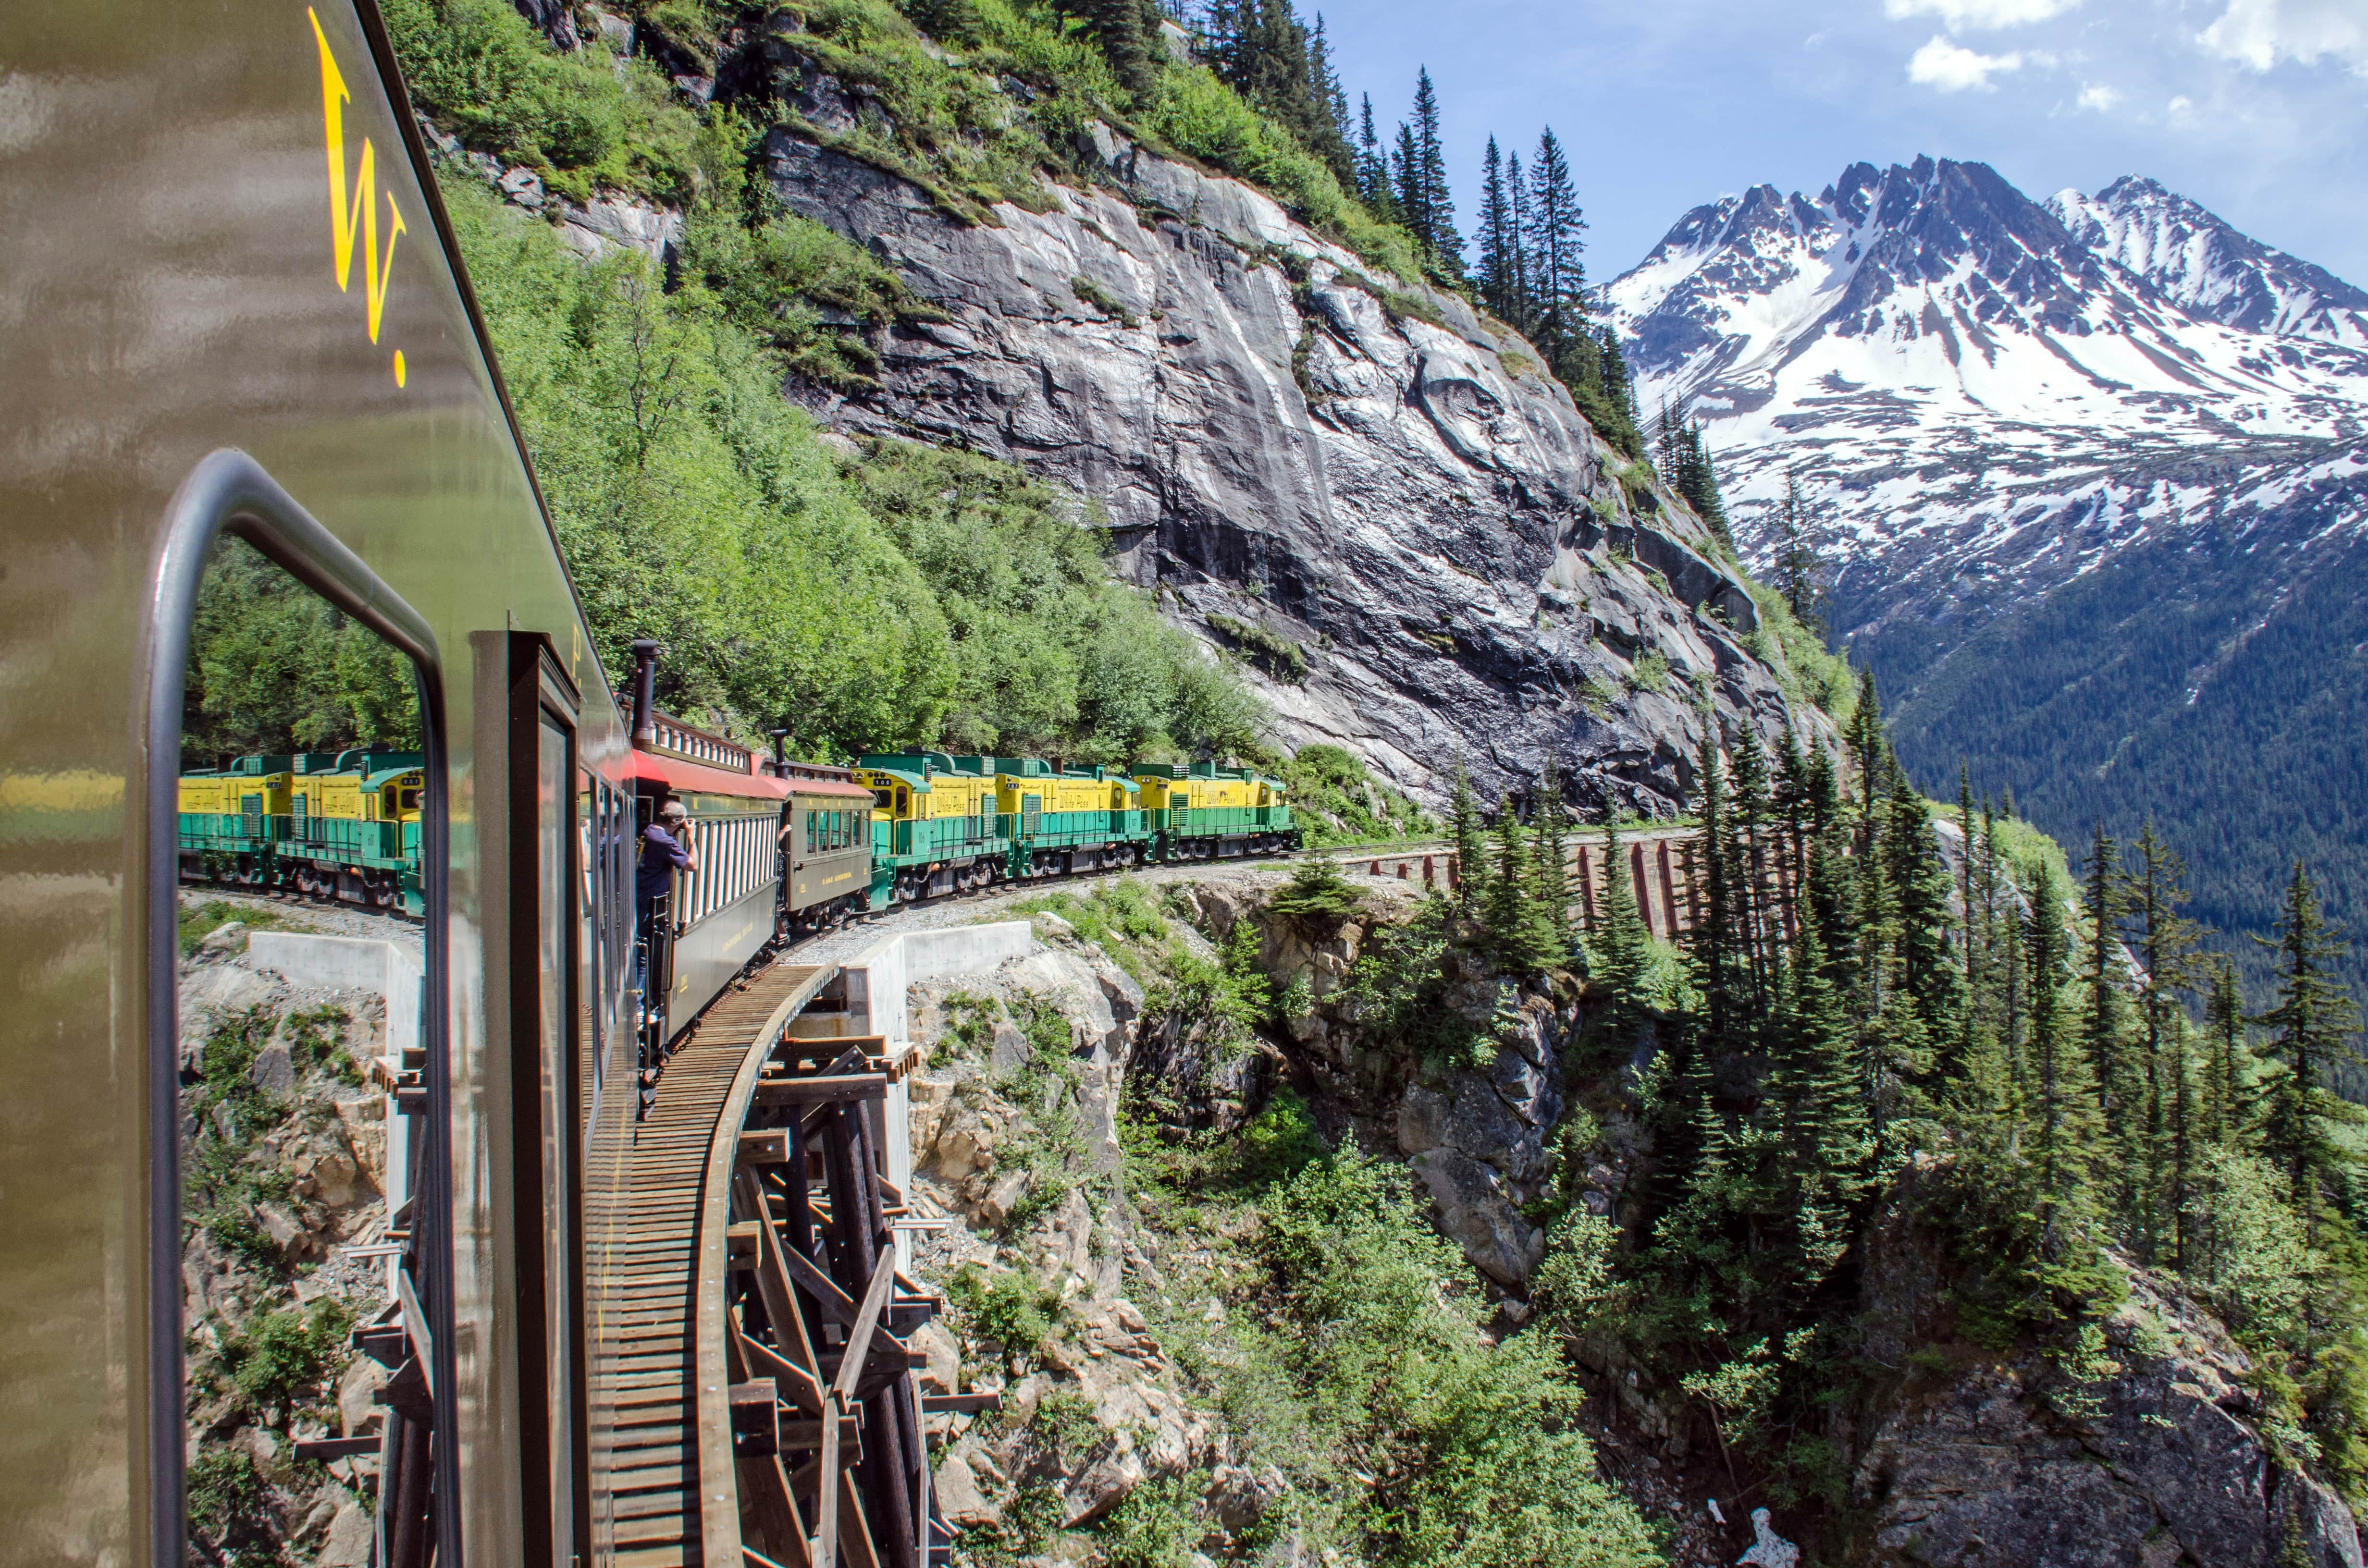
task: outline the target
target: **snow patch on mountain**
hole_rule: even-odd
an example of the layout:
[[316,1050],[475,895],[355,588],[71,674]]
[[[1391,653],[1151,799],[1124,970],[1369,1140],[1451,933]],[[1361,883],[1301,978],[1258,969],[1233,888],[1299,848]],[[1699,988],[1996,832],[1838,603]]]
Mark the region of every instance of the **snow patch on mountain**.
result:
[[[2110,526],[2089,552],[2033,551],[2031,540],[2084,509],[2176,528],[2271,494],[2266,484],[2314,485],[2350,470],[2343,452],[2368,440],[2368,293],[2239,233],[2195,203],[2133,176],[2091,197],[2072,190],[2036,204],[1984,165],[1920,158],[1907,165],[1853,165],[1815,199],[1762,185],[1688,212],[1646,258],[1605,290],[1611,317],[1629,339],[1644,410],[1682,404],[1704,421],[1747,533],[1754,512],[1782,494],[1788,472],[1822,502],[1828,536],[1862,581],[1907,582],[2015,554],[2038,592],[2130,540]],[[2210,476],[2260,475],[2242,490]]]

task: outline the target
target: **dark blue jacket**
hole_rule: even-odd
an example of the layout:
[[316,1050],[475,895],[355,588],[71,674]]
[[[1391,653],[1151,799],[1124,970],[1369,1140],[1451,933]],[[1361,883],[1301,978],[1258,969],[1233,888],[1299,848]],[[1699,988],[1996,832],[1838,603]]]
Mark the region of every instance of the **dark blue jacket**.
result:
[[663,825],[654,824],[643,830],[643,842],[636,873],[637,901],[644,906],[669,891],[671,871],[677,869],[689,869],[689,854]]

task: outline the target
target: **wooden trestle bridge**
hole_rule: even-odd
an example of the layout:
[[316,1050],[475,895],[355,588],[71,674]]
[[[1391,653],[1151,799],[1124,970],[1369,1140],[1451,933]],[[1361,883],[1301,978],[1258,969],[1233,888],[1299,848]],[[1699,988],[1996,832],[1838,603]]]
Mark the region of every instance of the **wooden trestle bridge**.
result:
[[949,1559],[950,1535],[931,1501],[924,1417],[933,1408],[974,1408],[971,1397],[920,1398],[905,1337],[942,1303],[899,1271],[895,1231],[905,1199],[888,1179],[886,1100],[905,1057],[883,1051],[882,1037],[799,1038],[791,1025],[837,972],[835,965],[762,968],[713,1005],[666,1065],[647,1114],[597,1128],[588,1154],[604,1199],[586,1214],[594,1303],[587,1329],[592,1401],[614,1415],[596,1426],[594,1535],[625,1568],[775,1564],[791,1568],[929,1568]]

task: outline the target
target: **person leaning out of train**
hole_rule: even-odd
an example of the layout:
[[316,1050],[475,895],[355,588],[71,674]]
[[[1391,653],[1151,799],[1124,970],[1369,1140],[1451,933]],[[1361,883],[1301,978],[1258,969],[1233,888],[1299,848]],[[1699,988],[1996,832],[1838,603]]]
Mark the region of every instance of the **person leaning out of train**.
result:
[[643,989],[650,948],[655,933],[655,912],[658,902],[669,892],[674,870],[695,872],[699,869],[695,845],[688,830],[688,810],[679,799],[668,798],[660,808],[656,819],[643,830],[641,849],[636,874],[636,990]]

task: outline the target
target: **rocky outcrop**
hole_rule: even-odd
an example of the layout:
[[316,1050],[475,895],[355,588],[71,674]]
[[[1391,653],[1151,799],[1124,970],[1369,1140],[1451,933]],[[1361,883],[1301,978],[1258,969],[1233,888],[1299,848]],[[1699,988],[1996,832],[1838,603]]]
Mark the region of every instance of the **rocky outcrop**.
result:
[[[2363,1557],[2354,1518],[2334,1492],[2291,1462],[2264,1433],[2249,1362],[2216,1322],[2160,1278],[2123,1261],[2131,1293],[2102,1326],[2102,1342],[2074,1373],[2034,1350],[1987,1354],[1964,1346],[1943,1352],[1946,1374],[1928,1373],[1869,1412],[1851,1483],[1852,1501],[1871,1520],[1870,1563],[1956,1568],[2009,1562],[2034,1568],[2170,1568],[2179,1563],[2221,1568],[2360,1568]],[[1945,1312],[1947,1263],[1909,1216],[1920,1173],[1910,1169],[1896,1199],[1869,1233],[1863,1332],[1870,1362],[1901,1366],[1930,1336]]]
[[1053,187],[1048,211],[997,207],[992,225],[958,222],[916,186],[812,139],[856,114],[841,87],[795,51],[793,35],[764,42],[772,92],[797,115],[765,142],[765,170],[784,204],[882,255],[945,320],[900,323],[877,337],[879,387],[858,396],[810,389],[817,412],[837,428],[963,444],[1072,483],[1099,508],[1118,540],[1120,569],[1159,593],[1170,614],[1208,636],[1212,617],[1248,625],[1304,652],[1304,676],[1261,680],[1287,742],[1334,739],[1360,749],[1392,782],[1437,801],[1444,770],[1463,757],[1484,790],[1525,785],[1552,755],[1578,801],[1666,814],[1684,798],[1690,771],[1689,706],[1697,684],[1714,699],[1730,735],[1820,721],[1789,711],[1778,677],[1747,647],[1755,606],[1697,520],[1603,445],[1524,344],[1455,297],[1406,286],[1298,223],[1267,196],[1141,147],[1097,123],[1079,143],[1091,183]]
[[933,1416],[939,1501],[950,1523],[992,1535],[1019,1496],[1056,1498],[1059,1528],[1072,1528],[1102,1517],[1145,1481],[1223,1465],[1208,1420],[1187,1404],[1184,1379],[1125,1291],[1130,1250],[1116,1120],[1122,1079],[1144,1024],[1143,986],[1055,915],[1037,915],[1040,948],[984,974],[914,985],[907,999],[915,1039],[930,1046],[929,1065],[911,1078],[915,1199],[967,1222],[938,1234],[918,1263],[930,1278],[970,1276],[1039,1314],[1042,1335],[1024,1346],[984,1337],[992,1317],[966,1313],[921,1332],[914,1346],[928,1358],[922,1381],[933,1392],[1000,1392],[999,1418],[985,1424],[962,1415]]
[[346,1256],[339,1245],[383,1237],[386,1133],[383,1096],[366,1088],[362,1064],[380,1051],[383,1001],[373,993],[303,988],[248,962],[245,927],[233,922],[209,934],[183,965],[180,991],[184,1236],[181,1257],[189,1380],[186,1394],[193,1470],[192,1550],[221,1560],[300,1562],[320,1568],[362,1568],[370,1561],[376,1457],[338,1459],[326,1468],[296,1460],[296,1441],[362,1432],[378,1417],[372,1396],[386,1373],[345,1346],[346,1326],[383,1301],[382,1263]]
[[1393,1150],[1407,1162],[1440,1230],[1484,1276],[1504,1290],[1521,1293],[1543,1256],[1546,1234],[1521,1211],[1554,1181],[1566,1181],[1590,1212],[1610,1213],[1623,1174],[1608,1163],[1565,1173],[1550,1147],[1566,1112],[1564,1057],[1580,1028],[1579,998],[1513,983],[1468,947],[1451,947],[1440,960],[1447,974],[1441,1007],[1469,1026],[1485,1065],[1410,1060],[1372,1041],[1344,984],[1375,929],[1406,918],[1416,894],[1397,880],[1350,875],[1360,900],[1357,914],[1318,932],[1271,915],[1264,906],[1270,886],[1247,876],[1212,879],[1184,890],[1178,903],[1221,940],[1243,919],[1258,926],[1262,968],[1289,994],[1304,984],[1305,1011],[1285,1021],[1312,1084],[1357,1125],[1367,1147]]

